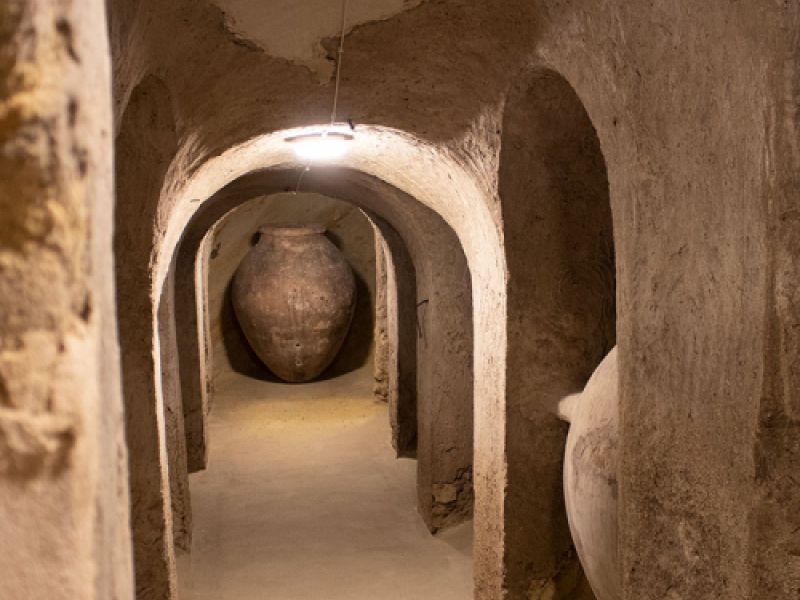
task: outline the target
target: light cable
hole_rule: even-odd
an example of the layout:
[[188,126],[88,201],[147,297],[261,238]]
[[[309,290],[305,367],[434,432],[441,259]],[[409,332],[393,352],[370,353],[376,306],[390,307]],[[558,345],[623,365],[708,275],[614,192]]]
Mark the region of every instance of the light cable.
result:
[[342,0],[341,23],[341,27],[339,45],[337,53],[337,62],[335,79],[335,83],[333,103],[331,118],[331,125],[335,124],[336,122],[341,75],[345,41],[348,0]]

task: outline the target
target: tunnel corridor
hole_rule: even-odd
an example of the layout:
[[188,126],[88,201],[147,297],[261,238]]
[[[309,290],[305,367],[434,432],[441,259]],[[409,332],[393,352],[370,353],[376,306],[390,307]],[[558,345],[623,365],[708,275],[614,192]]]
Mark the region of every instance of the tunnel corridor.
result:
[[385,404],[374,400],[370,365],[349,373],[305,384],[293,385],[247,377],[234,371],[218,381],[209,425],[214,444],[207,470],[190,475],[194,530],[191,554],[178,554],[178,581],[182,600],[254,600],[264,598],[287,600],[414,600],[425,597],[440,600],[468,600],[472,595],[471,558],[471,521],[431,537],[416,509],[416,468],[412,459],[395,459]]

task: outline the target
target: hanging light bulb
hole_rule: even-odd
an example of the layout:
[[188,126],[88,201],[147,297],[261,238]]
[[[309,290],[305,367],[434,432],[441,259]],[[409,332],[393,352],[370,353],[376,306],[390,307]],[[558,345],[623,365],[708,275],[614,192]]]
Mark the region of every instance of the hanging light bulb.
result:
[[345,40],[347,9],[348,0],[342,0],[340,41],[338,49],[333,102],[330,124],[326,126],[308,130],[285,138],[286,142],[291,143],[298,158],[309,163],[339,159],[347,153],[349,144],[354,138],[353,129],[351,125],[339,123],[336,120]]
[[329,161],[338,159],[347,154],[349,143],[355,138],[348,125],[333,124],[316,129],[309,130],[285,138],[287,142],[291,143],[297,157],[304,161],[311,162]]

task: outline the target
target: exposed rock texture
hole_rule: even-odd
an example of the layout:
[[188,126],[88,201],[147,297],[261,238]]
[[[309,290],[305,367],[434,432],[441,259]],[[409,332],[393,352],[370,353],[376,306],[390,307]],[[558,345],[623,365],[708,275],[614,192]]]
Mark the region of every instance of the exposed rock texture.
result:
[[0,515],[0,597],[33,600],[129,600],[132,596],[128,522],[127,457],[123,435],[116,330],[111,279],[112,178],[110,77],[103,2],[93,0],[77,3],[10,0],[0,4]]

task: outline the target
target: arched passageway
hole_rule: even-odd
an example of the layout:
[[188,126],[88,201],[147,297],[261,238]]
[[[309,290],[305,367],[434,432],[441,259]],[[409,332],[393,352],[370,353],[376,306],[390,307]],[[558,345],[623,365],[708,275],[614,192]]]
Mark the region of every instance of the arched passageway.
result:
[[[413,461],[397,461],[391,446],[385,403],[374,402],[370,356],[362,357],[371,340],[347,340],[339,358],[320,379],[310,383],[287,385],[276,381],[241,351],[237,325],[226,317],[225,290],[236,265],[249,246],[251,235],[260,225],[307,220],[329,226],[331,236],[357,271],[368,270],[364,238],[364,228],[372,239],[370,222],[350,204],[318,196],[279,194],[248,201],[226,215],[205,238],[200,260],[210,248],[212,257],[198,280],[207,291],[214,383],[209,416],[209,463],[207,469],[191,477],[194,533],[191,556],[178,556],[181,598],[280,596],[284,598],[362,598],[433,595],[461,600],[471,597],[470,524],[432,538],[416,510],[416,468]],[[370,305],[370,289],[363,299]],[[350,334],[364,334],[353,326]]]
[[[398,281],[398,288],[416,287],[417,318],[411,324],[417,329],[417,394],[397,398],[397,412],[407,412],[406,403],[417,400],[417,439],[416,454],[419,471],[419,509],[430,529],[434,531],[470,516],[472,508],[472,369],[471,283],[466,260],[455,235],[440,218],[407,195],[372,178],[351,170],[318,168],[304,174],[303,183],[304,190],[342,197],[376,215],[375,222],[388,233],[383,239],[402,239],[413,262],[415,281]],[[206,369],[200,365],[206,353],[197,346],[202,337],[197,322],[198,302],[203,300],[196,286],[196,257],[206,230],[224,214],[255,195],[293,189],[300,174],[293,170],[265,170],[242,178],[228,186],[203,204],[191,221],[179,248],[175,266],[176,295],[175,318],[181,331],[179,349],[183,373],[195,377]],[[183,394],[185,412],[196,412],[201,397]],[[414,423],[398,423],[399,427],[414,427]]]
[[[369,183],[360,189],[367,201],[381,199],[381,206],[392,207],[399,200],[417,198],[421,207],[435,208],[440,220],[452,226],[467,257],[472,278],[459,302],[477,300],[473,304],[475,323],[474,396],[482,401],[477,405],[483,412],[484,427],[476,423],[475,429],[487,450],[495,444],[504,422],[496,420],[497,392],[504,379],[493,374],[501,363],[491,357],[502,348],[502,320],[496,318],[503,305],[499,300],[503,270],[495,232],[484,213],[470,208],[483,193],[475,180],[447,156],[432,153],[427,146],[399,132],[362,126],[347,161],[349,169],[337,171],[350,173]],[[178,356],[177,349],[154,342],[140,327],[126,339],[127,351],[135,356],[153,358],[153,363],[141,364],[125,390],[129,422],[134,423],[138,444],[148,445],[147,451],[162,458],[161,462],[142,461],[149,470],[131,474],[135,516],[134,539],[144,565],[140,571],[150,574],[139,594],[157,594],[174,587],[174,547],[170,489],[166,457],[180,455],[167,449],[162,415],[179,414],[172,409],[180,399],[163,396],[162,375],[163,366],[178,367],[172,357]],[[172,180],[174,167],[167,171],[160,205],[142,203],[139,208],[153,215],[156,237],[149,237],[144,230],[137,231],[122,217],[117,223],[138,241],[136,246],[121,246],[117,264],[121,270],[142,258],[144,248],[150,244],[152,293],[147,284],[126,286],[126,292],[143,302],[175,276],[175,249],[194,213],[200,215],[207,201],[198,201],[263,164],[288,165],[267,172],[283,172],[288,180],[275,186],[274,192],[294,188],[298,174],[281,135],[269,135],[232,149],[198,170],[191,179]],[[502,491],[503,468],[494,452],[475,452],[476,461],[483,463],[474,478],[484,515],[476,534],[476,552],[488,557],[477,562],[476,579],[497,582],[498,564],[494,559],[493,536],[497,535],[498,500]],[[456,463],[452,443],[429,460],[420,460],[420,488],[430,491],[420,495],[420,504],[432,530],[453,514],[458,519],[459,494],[450,490],[466,489],[464,466],[455,468],[456,481],[432,478]],[[450,266],[447,257],[431,262],[431,279],[439,282],[455,277],[462,286],[464,269],[451,268],[437,275],[436,267]],[[134,144],[123,149],[133,175],[138,161],[147,159],[138,146],[147,146],[147,139],[133,137]],[[434,445],[464,428],[430,433],[431,444],[421,444],[421,429],[416,450],[435,451]],[[142,97],[142,112],[156,111],[157,98],[151,93],[133,93],[132,100]],[[428,332],[445,332],[449,318],[456,322],[457,311],[443,310],[439,325]],[[124,180],[129,189],[121,191],[129,197],[143,187],[133,176]],[[447,345],[441,354],[471,352],[471,347],[459,343]],[[319,169],[312,171],[328,182],[335,182],[336,167],[329,172]],[[138,402],[155,392],[156,406],[154,410]],[[436,511],[435,489],[439,492],[447,511]],[[196,299],[184,304],[176,297],[176,306],[194,308]],[[437,239],[421,249],[428,252],[443,240]],[[445,369],[437,374],[449,378],[457,370]],[[130,118],[123,118],[123,134],[126,122],[136,123],[135,111]],[[431,310],[442,298],[435,296],[429,300]],[[452,404],[441,409],[456,410],[466,405]],[[469,321],[460,320],[454,324],[460,331]],[[385,186],[379,192],[370,187],[370,182]],[[421,160],[429,166],[422,172],[417,167]],[[313,178],[305,178],[304,187],[308,190]],[[175,290],[181,294],[188,290],[179,284]],[[265,193],[263,186],[248,197]],[[424,376],[417,372],[419,390]],[[421,271],[414,265],[418,282]],[[171,473],[184,476],[176,467]],[[461,378],[458,386],[472,379]],[[424,318],[435,318],[433,310]],[[179,343],[188,338],[178,334]],[[342,196],[334,189],[329,195]]]
[[[230,297],[230,281],[236,266],[259,236],[258,224],[307,222],[323,225],[354,268],[357,285],[357,304],[349,335],[330,371],[341,374],[374,359],[374,394],[389,405],[393,444],[398,456],[415,457],[417,438],[416,398],[417,390],[417,289],[414,265],[405,242],[389,223],[372,212],[369,218],[352,204],[312,193],[292,191],[253,199],[230,211],[209,230],[197,252],[194,286],[203,293],[198,294],[200,378],[193,359],[184,360],[181,372],[184,418],[193,428],[186,435],[186,445],[195,461],[191,473],[204,466],[206,442],[204,431],[208,406],[203,394],[210,395],[217,375],[226,369],[261,376],[265,375],[263,365],[252,352],[236,322]],[[181,244],[176,261],[180,264],[190,264],[194,245]],[[194,314],[182,310],[178,315],[186,320],[179,327],[194,332]],[[194,351],[194,345],[186,345],[184,350]]]
[[509,95],[504,115],[499,187],[503,210],[506,254],[509,273],[508,301],[507,426],[508,493],[505,508],[506,549],[505,558],[508,598],[521,599],[537,594],[553,593],[552,597],[593,598],[575,554],[567,523],[562,486],[564,447],[568,426],[558,419],[557,406],[562,397],[581,391],[596,367],[616,343],[616,323],[614,237],[606,168],[597,134],[577,94],[563,77],[551,70],[539,69],[523,78]]
[[[303,189],[341,196],[363,208],[371,217],[391,267],[391,286],[387,288],[387,308],[392,377],[397,383],[391,388],[390,401],[394,445],[398,455],[414,453],[417,459],[417,502],[420,515],[433,533],[468,519],[472,512],[472,328],[471,283],[466,260],[456,237],[443,220],[407,195],[371,177],[347,169],[315,169],[303,175]],[[209,385],[199,375],[209,371],[203,332],[209,329],[197,320],[205,304],[202,277],[198,278],[198,255],[202,264],[205,233],[223,216],[255,195],[291,189],[301,173],[291,169],[274,169],[251,174],[227,186],[203,204],[191,220],[177,250],[174,265],[166,280],[163,297],[171,299],[177,336],[161,336],[162,379],[168,381],[193,379],[188,387],[162,385],[166,413],[167,453],[170,458],[173,519],[176,547],[186,546],[190,521],[184,455],[206,456],[206,450],[190,446],[200,440],[205,445]],[[181,423],[173,423],[182,407],[186,418],[186,445],[172,434],[181,431]],[[191,415],[200,415],[204,432],[193,436]],[[400,381],[416,380],[416,389],[401,388]],[[187,395],[187,390],[201,390],[193,397]]]
[[[223,228],[231,215],[256,201],[243,199],[239,207],[222,206],[229,212],[209,229],[202,242],[198,242],[209,221],[207,213],[190,222],[176,258],[178,287],[190,290],[186,295],[187,303],[179,307],[176,313],[177,327],[188,334],[179,347],[181,355],[182,402],[186,424],[186,444],[190,458],[190,473],[203,468],[206,460],[205,418],[208,412],[208,396],[215,374],[224,362],[239,371],[259,372],[262,367],[247,350],[247,345],[237,327],[228,327],[223,350],[210,347],[206,340],[213,338],[216,329],[233,319],[232,309],[220,293],[209,290],[208,281],[219,254],[218,242],[213,232]],[[365,301],[379,293],[381,297],[373,307],[380,314],[376,344],[376,392],[389,403],[393,426],[393,442],[400,456],[415,456],[417,429],[416,413],[417,295],[416,275],[407,245],[387,221],[372,213],[369,222],[376,237],[376,250],[383,279],[379,286],[372,284],[370,294],[359,293],[357,297]],[[319,204],[337,201],[305,192],[298,195],[293,192],[262,197],[260,219],[266,223],[270,219],[296,221],[299,217],[324,219],[327,212]],[[372,334],[374,311],[359,306],[351,330],[358,331],[358,337]],[[242,234],[247,240],[239,240],[240,251],[233,257],[234,262],[241,259],[250,236]],[[350,336],[341,354],[359,362],[346,347],[359,343]],[[219,321],[213,324],[209,313],[221,313]],[[337,230],[341,225],[338,218],[331,222]],[[196,311],[191,309],[191,296],[197,303]],[[227,266],[230,275],[238,262]]]

